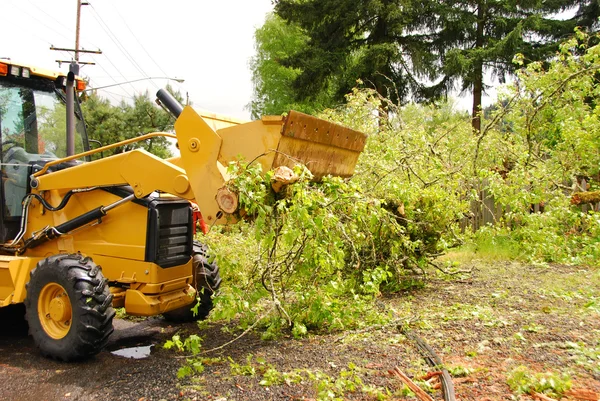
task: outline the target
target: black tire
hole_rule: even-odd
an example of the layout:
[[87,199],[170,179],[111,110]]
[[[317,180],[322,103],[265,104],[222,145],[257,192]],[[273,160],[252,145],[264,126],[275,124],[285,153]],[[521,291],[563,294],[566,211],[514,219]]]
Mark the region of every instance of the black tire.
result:
[[[195,285],[197,292],[197,298],[188,305],[163,314],[166,320],[174,322],[191,322],[205,319],[213,308],[212,295],[219,290],[221,282],[219,268],[215,262],[209,262],[210,259],[207,246],[197,241],[194,241],[192,258],[193,260],[193,270],[196,276]],[[198,303],[197,314],[192,310]]]
[[[59,254],[40,261],[31,272],[30,281],[26,286],[27,296],[25,300],[26,312],[26,319],[29,325],[29,332],[43,355],[65,361],[81,360],[97,354],[104,348],[113,329],[112,322],[116,312],[112,307],[112,299],[106,279],[102,276],[101,269],[91,259],[78,254]],[[68,296],[68,308],[64,306],[67,302],[63,300]]]

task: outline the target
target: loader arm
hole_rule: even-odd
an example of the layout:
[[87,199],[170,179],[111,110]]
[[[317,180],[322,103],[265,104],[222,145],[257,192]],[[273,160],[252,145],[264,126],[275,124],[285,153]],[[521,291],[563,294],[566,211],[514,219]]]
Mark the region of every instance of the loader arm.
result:
[[66,190],[78,188],[84,188],[121,185],[131,185],[137,198],[142,198],[157,190],[175,195],[189,200],[194,199],[194,193],[191,188],[185,171],[173,164],[143,150],[138,149],[91,162],[85,163],[44,175],[42,170],[35,174],[31,184],[37,191],[54,190]]
[[64,190],[102,186],[128,185],[132,187],[137,198],[142,198],[157,190],[197,202],[205,221],[210,225],[231,223],[237,220],[224,205],[231,194],[226,193],[224,201],[216,198],[228,180],[225,165],[236,160],[260,163],[264,172],[280,166],[294,167],[298,163],[304,163],[318,180],[329,174],[344,177],[351,176],[367,137],[362,133],[300,113],[292,111],[285,118],[281,116],[268,116],[256,121],[240,124],[236,123],[216,130],[190,106],[185,106],[177,115],[175,126],[176,135],[164,133],[154,133],[52,162],[46,166],[53,165],[135,141],[143,140],[149,136],[163,135],[177,139],[181,157],[165,160],[139,149],[46,174],[47,167],[34,174],[31,187],[38,191]]
[[193,108],[186,106],[175,123],[175,129],[181,157],[180,162],[187,175],[191,187],[195,196],[194,200],[198,205],[206,222],[211,225],[216,223],[221,224],[226,222],[226,218],[219,208],[215,200],[215,195],[227,180],[224,168],[218,161],[220,150],[223,142],[221,138]]

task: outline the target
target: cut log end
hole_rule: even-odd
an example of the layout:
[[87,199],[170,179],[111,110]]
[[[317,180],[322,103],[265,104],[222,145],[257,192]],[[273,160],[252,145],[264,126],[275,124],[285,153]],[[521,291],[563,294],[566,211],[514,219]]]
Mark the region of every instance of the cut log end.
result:
[[237,194],[225,187],[218,190],[215,198],[220,209],[225,213],[230,214],[234,213],[237,209],[239,205],[238,198]]
[[590,191],[588,192],[575,192],[571,197],[571,204],[575,205],[586,204],[591,204],[600,202],[600,191]]
[[286,186],[294,183],[299,180],[299,176],[293,172],[293,170],[286,166],[279,166],[274,170],[274,174],[271,183],[272,188],[277,194]]

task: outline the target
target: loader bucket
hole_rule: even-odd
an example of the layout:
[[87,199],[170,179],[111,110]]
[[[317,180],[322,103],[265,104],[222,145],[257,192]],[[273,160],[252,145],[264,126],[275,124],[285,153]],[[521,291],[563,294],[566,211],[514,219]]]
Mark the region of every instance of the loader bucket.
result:
[[175,125],[181,157],[168,160],[185,171],[178,182],[182,190],[188,188],[188,182],[194,194],[194,198],[208,224],[224,224],[234,219],[233,215],[238,208],[238,198],[227,186],[228,178],[225,167],[231,162],[242,160],[248,163],[260,163],[264,172],[278,168],[292,168],[298,164],[303,164],[313,173],[313,180],[317,181],[328,175],[347,177],[353,174],[359,156],[365,146],[366,138],[365,134],[302,113],[291,111],[286,117],[278,116],[265,116],[260,120],[244,123],[219,116],[211,116],[197,112],[189,106],[185,106]]
[[281,166],[293,167],[300,160],[314,175],[315,180],[320,180],[323,176],[330,175],[344,177],[348,177],[352,175],[359,156],[364,148],[366,140],[366,135],[360,132],[307,115],[299,112],[291,111],[288,115],[282,128],[281,137],[274,162],[273,168]]
[[359,156],[366,144],[366,135],[362,133],[318,118],[291,110],[286,117],[276,116],[267,116],[258,121],[225,128],[217,131],[223,140],[219,160],[223,165],[241,156],[248,162],[256,160],[262,164],[264,172],[282,166],[293,168],[298,163],[304,164],[311,172],[317,181],[327,175],[348,177],[352,175]]

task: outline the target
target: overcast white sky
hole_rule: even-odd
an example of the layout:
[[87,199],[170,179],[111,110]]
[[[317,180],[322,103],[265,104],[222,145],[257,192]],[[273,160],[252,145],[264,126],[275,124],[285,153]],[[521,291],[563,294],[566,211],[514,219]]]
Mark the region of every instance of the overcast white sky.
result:
[[[90,5],[82,6],[80,45],[83,49],[102,50],[102,55],[81,55],[79,60],[97,63],[82,68],[81,75],[90,77],[90,86],[97,87],[148,77],[173,77],[185,79],[184,84],[170,83],[185,96],[186,91],[195,107],[240,118],[249,118],[249,112],[245,108],[252,95],[251,76],[248,63],[254,52],[254,30],[263,24],[266,13],[272,10],[271,0],[88,0]],[[62,48],[75,48],[76,0],[0,0],[0,23],[4,35],[0,43],[0,56],[54,70],[58,69],[57,59],[70,60],[73,54],[49,50],[51,45]],[[108,88],[99,93],[112,101],[148,90],[153,99],[158,88],[164,87],[169,80],[156,79]],[[63,64],[61,71],[67,71],[68,67]]]

